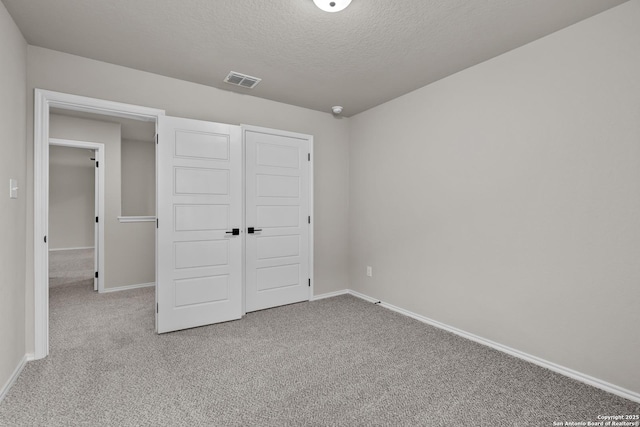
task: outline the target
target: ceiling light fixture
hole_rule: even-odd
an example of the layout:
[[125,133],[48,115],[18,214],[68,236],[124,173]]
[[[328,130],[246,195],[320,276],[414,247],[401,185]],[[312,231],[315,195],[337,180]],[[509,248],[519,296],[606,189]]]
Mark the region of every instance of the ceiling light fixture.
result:
[[317,7],[324,11],[329,12],[337,12],[341,11],[347,7],[351,2],[351,0],[313,0]]

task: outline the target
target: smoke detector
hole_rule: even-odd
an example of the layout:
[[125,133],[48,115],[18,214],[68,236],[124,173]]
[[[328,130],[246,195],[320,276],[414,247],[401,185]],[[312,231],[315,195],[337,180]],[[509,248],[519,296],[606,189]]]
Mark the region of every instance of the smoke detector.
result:
[[341,106],[333,106],[332,109],[332,113],[335,115],[340,115],[342,113],[343,109],[343,107]]
[[261,80],[260,78],[254,77],[240,73],[235,72],[231,71],[226,77],[223,82],[250,89],[253,89]]
[[317,7],[326,12],[337,12],[341,11],[347,7],[351,2],[351,0],[313,0]]

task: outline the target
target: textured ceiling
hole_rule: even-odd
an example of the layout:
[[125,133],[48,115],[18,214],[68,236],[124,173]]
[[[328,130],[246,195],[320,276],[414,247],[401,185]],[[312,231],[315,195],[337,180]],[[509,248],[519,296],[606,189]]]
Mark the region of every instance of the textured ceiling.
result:
[[[30,44],[220,88],[328,112],[333,105],[343,105],[347,117],[520,46],[624,2],[619,0],[353,0],[348,8],[338,13],[321,12],[310,0],[2,0]],[[230,70],[262,78],[262,82],[252,91],[222,83]]]

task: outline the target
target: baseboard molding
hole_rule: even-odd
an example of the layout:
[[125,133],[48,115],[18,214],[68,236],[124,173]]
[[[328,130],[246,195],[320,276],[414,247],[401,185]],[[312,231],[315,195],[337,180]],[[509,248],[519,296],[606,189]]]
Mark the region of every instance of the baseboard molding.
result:
[[319,300],[338,296],[342,295],[349,294],[349,290],[345,289],[339,291],[331,292],[318,295],[315,295],[310,298],[310,301],[315,301]]
[[66,251],[75,250],[79,250],[94,249],[94,247],[92,246],[90,247],[79,247],[67,248],[63,248],[49,249],[49,252]]
[[353,290],[348,290],[347,293],[354,296],[373,303],[377,303],[382,307],[396,312],[430,325],[447,331],[470,340],[495,349],[502,352],[550,370],[573,379],[635,402],[640,403],[640,393],[618,386],[588,375],[529,354],[496,342],[465,331],[415,313],[410,311],[381,301]]
[[6,396],[10,389],[14,384],[18,378],[20,374],[29,360],[33,360],[33,354],[30,359],[29,354],[25,354],[18,364],[14,370],[11,375],[5,383],[0,390],[0,404]]
[[104,288],[102,292],[100,293],[106,293],[123,291],[141,288],[148,287],[152,287],[156,285],[155,281],[150,283],[136,284],[110,288]]
[[380,303],[380,300],[373,298],[361,293],[349,289],[348,292],[349,294],[372,303]]

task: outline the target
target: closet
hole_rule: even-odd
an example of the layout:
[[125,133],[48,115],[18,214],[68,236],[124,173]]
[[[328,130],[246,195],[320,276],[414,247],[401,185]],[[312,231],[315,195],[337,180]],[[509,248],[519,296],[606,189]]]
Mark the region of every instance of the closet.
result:
[[156,326],[159,333],[239,319],[247,312],[308,300],[311,294],[312,274],[312,136],[251,126],[238,126],[163,116],[158,120],[157,163],[157,255]]

